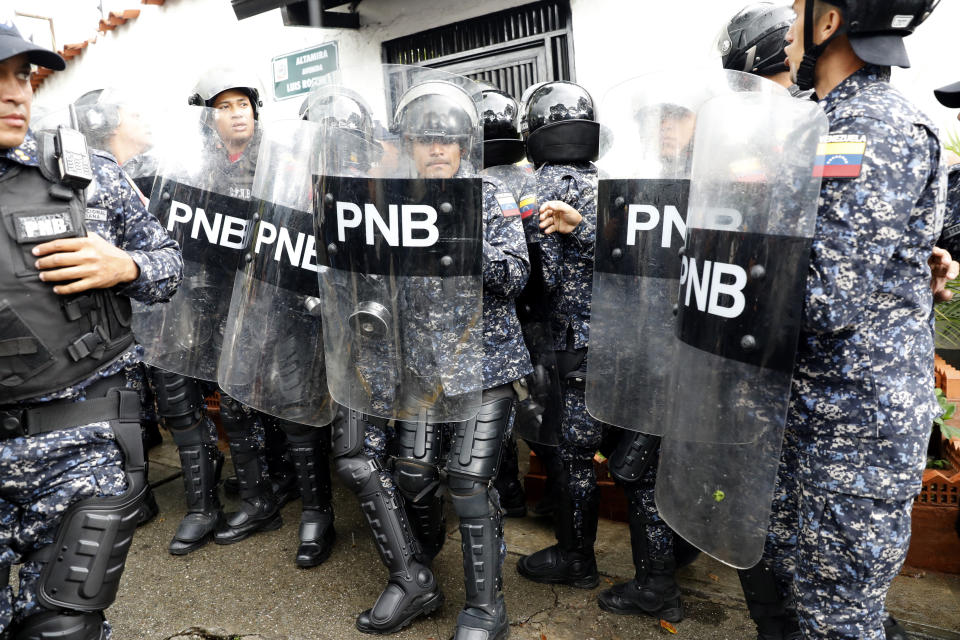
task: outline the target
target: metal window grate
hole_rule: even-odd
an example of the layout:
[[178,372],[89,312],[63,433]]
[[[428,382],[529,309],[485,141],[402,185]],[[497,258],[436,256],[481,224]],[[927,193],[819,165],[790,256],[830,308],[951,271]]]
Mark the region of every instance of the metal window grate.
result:
[[557,0],[526,5],[391,40],[383,44],[386,63],[407,64],[420,64],[433,59],[509,42],[533,36],[541,36],[550,32],[566,30],[569,20],[569,7]]

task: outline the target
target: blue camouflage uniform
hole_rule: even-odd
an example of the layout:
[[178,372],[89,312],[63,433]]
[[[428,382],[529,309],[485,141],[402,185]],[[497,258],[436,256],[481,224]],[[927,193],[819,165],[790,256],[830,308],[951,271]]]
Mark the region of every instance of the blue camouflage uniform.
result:
[[[588,345],[590,309],[593,281],[594,247],[596,232],[596,214],[597,168],[591,163],[579,163],[567,165],[546,163],[537,170],[537,196],[540,204],[555,200],[562,201],[579,211],[583,221],[569,234],[541,234],[541,245],[544,283],[548,291],[554,349],[558,352],[558,361],[562,353],[582,352],[583,358],[579,370],[586,370],[586,350]],[[565,383],[560,424],[561,434],[559,453],[568,475],[568,491],[574,502],[575,529],[582,526],[583,510],[578,504],[594,495],[597,489],[597,481],[592,460],[602,441],[605,425],[591,417],[586,410],[584,389]]]
[[824,178],[805,296],[805,307],[786,428],[780,478],[766,552],[785,592],[792,586],[804,637],[883,640],[884,597],[905,558],[910,536],[910,507],[920,488],[932,418],[939,412],[932,385],[933,341],[931,327],[932,300],[927,260],[942,225],[945,187],[935,126],[889,84],[890,68],[868,65],[844,80],[820,102],[829,119],[831,135],[865,136],[866,148],[859,175],[851,179]]
[[[88,497],[121,495],[126,489],[122,455],[108,422],[97,422],[87,425],[43,434],[0,441],[0,576],[34,550],[52,544],[64,512],[75,503]],[[164,302],[173,295],[182,278],[182,261],[178,247],[155,218],[147,212],[144,204],[116,163],[104,155],[92,154],[92,165],[95,182],[87,193],[86,226],[129,254],[141,271],[136,281],[118,287],[118,292],[143,303]],[[141,380],[136,368],[143,350],[134,344],[111,363],[80,383],[51,394],[24,401],[25,406],[60,399],[85,400],[87,388],[96,381],[123,373],[131,389]],[[35,585],[40,573],[40,563],[30,561],[21,564],[19,590],[15,600],[11,589],[4,584],[0,589],[0,630],[38,610]],[[18,165],[39,167],[37,141],[32,132],[28,132],[23,143],[0,156],[0,177]]]

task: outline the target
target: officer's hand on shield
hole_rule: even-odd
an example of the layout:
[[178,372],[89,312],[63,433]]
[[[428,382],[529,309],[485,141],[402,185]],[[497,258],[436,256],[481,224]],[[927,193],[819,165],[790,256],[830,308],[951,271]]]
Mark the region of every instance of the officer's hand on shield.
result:
[[68,284],[53,287],[54,292],[63,295],[74,294],[93,289],[103,289],[136,280],[140,273],[138,266],[128,253],[110,243],[94,232],[85,237],[75,238],[63,238],[37,245],[32,251],[34,255],[40,257],[35,263],[35,267],[42,272],[38,275],[42,281],[49,282],[73,281]]
[[960,273],[960,263],[952,259],[950,253],[945,249],[938,247],[934,247],[933,252],[928,260],[931,272],[931,280],[930,284],[936,302],[949,301],[953,296],[953,292],[946,289],[947,282],[956,279]]
[[576,209],[561,201],[555,200],[544,203],[540,208],[540,227],[545,234],[549,235],[555,232],[563,234],[569,234],[579,225],[583,218],[581,214]]

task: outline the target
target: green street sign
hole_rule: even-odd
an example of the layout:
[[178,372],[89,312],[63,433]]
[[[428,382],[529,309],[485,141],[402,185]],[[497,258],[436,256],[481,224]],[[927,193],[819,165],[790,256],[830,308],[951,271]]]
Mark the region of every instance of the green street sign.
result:
[[330,80],[328,76],[339,68],[338,47],[336,42],[329,42],[318,46],[272,58],[274,82],[274,92],[277,99],[283,99],[307,93],[315,87],[324,84]]

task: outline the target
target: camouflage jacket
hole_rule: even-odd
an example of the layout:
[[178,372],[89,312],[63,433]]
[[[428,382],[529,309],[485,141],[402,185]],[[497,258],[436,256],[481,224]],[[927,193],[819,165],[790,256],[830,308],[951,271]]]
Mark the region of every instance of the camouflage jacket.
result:
[[552,200],[561,200],[579,211],[584,219],[571,234],[541,234],[541,244],[544,280],[550,299],[551,321],[555,350],[567,349],[567,332],[573,333],[573,349],[587,348],[589,337],[589,322],[593,279],[594,247],[596,232],[596,212],[597,168],[591,163],[579,163],[572,165],[559,165],[545,164],[537,170],[537,198],[540,205]]
[[[96,152],[90,155],[95,180],[86,190],[86,227],[128,253],[137,265],[140,272],[136,280],[118,288],[118,293],[147,304],[168,301],[176,291],[182,279],[182,260],[179,248],[156,218],[147,212],[145,203],[115,161],[106,154]],[[36,401],[82,396],[82,390],[97,379],[117,373],[140,361],[142,349],[134,345],[104,369],[88,380]],[[23,143],[18,147],[6,150],[0,157],[0,175],[4,174],[12,165],[39,166],[37,140],[29,130]]]
[[515,300],[527,282],[530,267],[516,188],[501,178],[500,172],[487,170],[483,179],[483,235],[483,326],[484,342],[483,387],[487,389],[519,379],[533,370],[516,313]]
[[858,177],[844,179],[824,178],[805,294],[803,324],[795,367],[788,424],[800,437],[801,472],[805,481],[828,490],[881,499],[906,499],[918,493],[932,419],[939,411],[932,384],[933,342],[931,327],[932,299],[927,261],[942,223],[945,191],[938,134],[933,124],[889,84],[889,68],[867,66],[848,77],[819,102],[830,120],[830,136],[852,136],[842,140],[867,142]]

